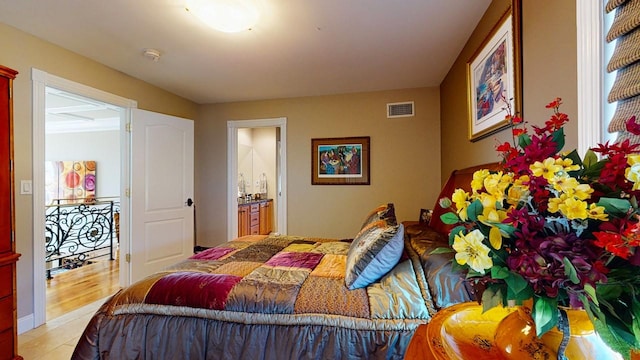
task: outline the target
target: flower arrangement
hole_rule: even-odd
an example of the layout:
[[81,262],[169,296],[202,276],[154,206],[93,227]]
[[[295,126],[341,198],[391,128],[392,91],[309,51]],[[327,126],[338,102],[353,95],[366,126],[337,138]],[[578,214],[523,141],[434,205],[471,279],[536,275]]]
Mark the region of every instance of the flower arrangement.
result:
[[[637,348],[640,343],[640,212],[637,200],[640,194],[640,154],[640,147],[626,141],[620,144],[600,144],[587,152],[582,160],[576,151],[562,152],[565,137],[563,127],[570,118],[559,110],[562,100],[558,98],[546,106],[554,112],[543,127],[532,126],[532,134],[522,119],[510,114],[508,118],[513,134],[513,141],[497,145],[497,150],[502,158],[502,171],[479,170],[473,176],[470,193],[458,188],[449,199],[440,199],[440,205],[451,210],[440,217],[444,222],[453,226],[449,239],[451,247],[435,252],[455,252],[453,267],[467,270],[467,279],[479,290],[484,309],[514,301],[518,304],[532,300],[532,314],[538,337],[558,324],[558,306],[584,308],[594,322],[600,321],[616,339]],[[637,130],[634,117],[626,123],[629,130]]]

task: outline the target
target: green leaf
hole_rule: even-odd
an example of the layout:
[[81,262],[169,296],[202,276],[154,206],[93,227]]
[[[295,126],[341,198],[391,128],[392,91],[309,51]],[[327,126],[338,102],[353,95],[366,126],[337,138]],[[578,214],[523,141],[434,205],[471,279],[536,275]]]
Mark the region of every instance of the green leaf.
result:
[[584,166],[585,168],[589,168],[596,164],[598,162],[598,158],[594,151],[593,152],[590,148],[585,154],[583,161]]
[[535,299],[534,304],[534,308],[532,314],[536,328],[536,335],[539,337],[557,325],[558,315],[557,301],[558,300],[546,297],[540,297]]
[[455,252],[452,248],[446,247],[438,247],[429,253],[430,255],[437,254],[442,254],[451,253]]
[[460,234],[460,232],[465,233],[467,229],[464,226],[460,225],[461,226],[457,226],[450,230],[449,237],[449,245],[452,245],[454,241],[456,235]]
[[625,199],[611,198],[603,198],[598,201],[597,205],[604,207],[606,212],[613,215],[617,214],[618,215],[622,215],[626,214],[631,207],[631,205],[629,201]]
[[456,224],[460,222],[460,219],[457,214],[456,214],[452,212],[447,212],[449,213],[442,214],[440,217],[441,221],[445,224],[451,225]]
[[531,137],[527,134],[523,134],[518,136],[518,143],[519,147],[524,149],[525,148],[532,143]]
[[478,215],[481,215],[483,212],[483,208],[482,204],[480,200],[474,200],[467,208],[467,215],[469,219],[470,220],[474,222],[478,222]]
[[596,288],[597,292],[598,298],[609,299],[615,299],[619,297],[622,293],[624,289],[620,286],[615,284],[601,284]]
[[565,142],[565,137],[563,128],[560,128],[553,132],[552,137],[553,142],[557,143],[556,152],[560,152],[564,146]]
[[568,154],[562,157],[565,158],[571,159],[573,164],[576,165],[582,165],[583,163],[577,151],[577,150],[574,149]]
[[485,290],[482,295],[481,301],[483,306],[483,311],[486,311],[494,307],[503,305],[503,301],[504,297],[501,288],[498,286],[493,286],[489,285]]
[[631,311],[633,315],[632,320],[632,325],[631,329],[633,334],[634,334],[636,348],[640,343],[640,303],[637,298],[634,298],[632,303],[631,310]]
[[[592,302],[596,305],[598,305],[598,299],[596,294],[596,290],[592,285],[587,283],[587,284],[584,285],[584,289],[585,291],[589,296]],[[583,303],[585,303],[584,301],[583,299]]]
[[[451,262],[452,266],[452,272],[457,273],[465,273],[467,268],[468,268],[468,265],[462,266],[464,265],[460,265],[457,261],[454,260]],[[469,277],[468,275],[467,277]]]
[[589,179],[593,179],[597,180],[599,177],[605,165],[608,160],[602,160],[596,162],[592,164],[588,167],[585,166],[585,170],[583,172],[583,176]]
[[511,273],[510,273],[509,269],[505,267],[493,266],[491,269],[491,277],[494,279],[505,279],[509,278]]
[[493,225],[499,229],[503,235],[503,237],[510,237],[514,234],[516,229],[513,225],[501,223],[494,223]]
[[575,284],[579,284],[580,282],[579,278],[578,278],[576,269],[567,257],[564,257],[563,259],[565,276],[566,275],[568,277],[571,282]]
[[[476,271],[469,267],[468,270],[468,276],[466,277],[482,277],[486,275],[485,273],[480,272]],[[467,267],[469,266],[467,265],[466,265]]]
[[529,284],[526,279],[525,279],[520,275],[516,273],[510,272],[509,276],[506,280],[507,285],[509,290],[513,292],[512,296],[517,300],[524,300],[530,298],[532,295],[532,290],[529,286]]

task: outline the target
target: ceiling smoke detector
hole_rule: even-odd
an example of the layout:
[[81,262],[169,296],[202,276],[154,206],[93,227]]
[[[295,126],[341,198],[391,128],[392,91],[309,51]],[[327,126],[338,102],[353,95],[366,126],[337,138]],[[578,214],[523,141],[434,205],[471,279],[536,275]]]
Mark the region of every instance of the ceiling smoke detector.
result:
[[157,62],[159,59],[161,55],[160,51],[155,49],[146,49],[143,51],[143,55],[148,58],[152,60],[153,62]]

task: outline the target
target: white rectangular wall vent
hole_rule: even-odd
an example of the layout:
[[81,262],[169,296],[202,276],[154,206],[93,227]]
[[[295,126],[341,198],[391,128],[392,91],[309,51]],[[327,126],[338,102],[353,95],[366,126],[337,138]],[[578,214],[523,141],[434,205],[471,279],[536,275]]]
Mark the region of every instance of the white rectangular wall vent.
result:
[[413,100],[408,102],[390,103],[387,104],[387,117],[389,118],[406,117],[410,117],[414,116],[414,104]]

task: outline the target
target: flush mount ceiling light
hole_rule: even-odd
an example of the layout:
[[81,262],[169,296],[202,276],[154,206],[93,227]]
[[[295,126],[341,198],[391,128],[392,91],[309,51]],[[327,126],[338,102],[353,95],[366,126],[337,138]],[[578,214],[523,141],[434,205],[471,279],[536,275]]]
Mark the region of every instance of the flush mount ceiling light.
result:
[[254,0],[186,0],[186,9],[192,14],[209,26],[219,31],[230,33],[243,31],[251,28],[258,21],[259,13]]

